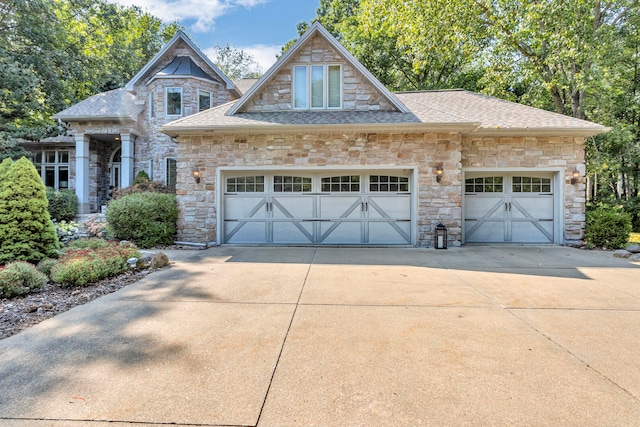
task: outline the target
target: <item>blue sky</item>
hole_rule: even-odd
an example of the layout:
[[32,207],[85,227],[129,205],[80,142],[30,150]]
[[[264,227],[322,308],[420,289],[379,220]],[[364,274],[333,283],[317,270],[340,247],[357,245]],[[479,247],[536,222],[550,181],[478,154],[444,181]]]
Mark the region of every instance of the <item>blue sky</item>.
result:
[[320,0],[108,0],[123,5],[137,5],[168,23],[177,20],[185,27],[190,38],[207,54],[216,43],[223,46],[228,43],[234,47],[250,52],[265,71],[275,62],[275,54],[279,52],[282,45],[293,38],[297,37],[296,24],[301,21],[308,21],[314,17]]

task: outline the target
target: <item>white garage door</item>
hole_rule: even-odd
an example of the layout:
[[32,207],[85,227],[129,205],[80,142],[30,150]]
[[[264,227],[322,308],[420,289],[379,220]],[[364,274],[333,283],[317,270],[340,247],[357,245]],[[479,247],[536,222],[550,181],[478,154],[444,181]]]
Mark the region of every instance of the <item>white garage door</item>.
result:
[[301,244],[324,245],[402,245],[411,244],[411,203],[410,174],[398,171],[340,172],[318,174],[301,171],[281,171],[275,172],[245,171],[224,174],[223,178],[225,189],[223,200],[223,243],[236,244]]
[[555,226],[554,209],[554,181],[552,173],[489,173],[467,172],[465,176],[465,201],[464,236],[465,242],[472,243],[476,242],[489,243],[511,242],[518,243],[553,243]]

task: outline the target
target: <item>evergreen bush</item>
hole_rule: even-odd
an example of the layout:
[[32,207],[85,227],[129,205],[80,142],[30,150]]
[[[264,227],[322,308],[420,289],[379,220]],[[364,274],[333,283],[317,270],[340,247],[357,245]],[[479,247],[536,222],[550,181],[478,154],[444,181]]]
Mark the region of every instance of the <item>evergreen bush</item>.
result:
[[142,183],[146,183],[150,181],[149,175],[143,170],[142,170],[140,171],[139,171],[134,180],[132,184],[133,185],[139,184]]
[[60,246],[56,230],[47,209],[47,200],[43,183],[33,164],[27,159],[23,157],[15,162],[3,172],[0,181],[0,265],[17,260],[36,262],[48,257],[56,257]]
[[608,249],[617,249],[625,247],[628,242],[630,233],[632,228],[630,215],[622,210],[611,207],[600,207],[589,211],[586,216],[586,226],[585,235],[587,242],[590,246],[600,247]]
[[50,272],[50,276],[53,281],[64,286],[82,286],[99,281],[99,280],[116,275],[129,270],[128,259],[133,257],[138,258],[142,257],[135,246],[131,244],[119,244],[114,242],[108,243],[104,241],[107,245],[93,249],[75,249],[67,250],[60,258],[58,263],[51,268]]
[[133,241],[140,247],[146,248],[158,245],[167,245],[173,243],[176,232],[176,223],[178,216],[178,210],[176,196],[172,194],[149,192],[143,193],[133,193],[111,201],[107,207],[106,216],[108,224],[108,233],[115,238]]
[[64,221],[71,222],[75,217],[78,203],[76,194],[71,190],[66,189],[60,190],[56,190],[50,187],[46,187],[46,195],[49,203],[48,208],[51,218],[51,219],[59,222]]
[[28,293],[42,286],[48,281],[48,277],[43,273],[37,270],[35,266],[23,261],[18,261],[7,264],[4,268],[0,268],[0,297],[8,298]]

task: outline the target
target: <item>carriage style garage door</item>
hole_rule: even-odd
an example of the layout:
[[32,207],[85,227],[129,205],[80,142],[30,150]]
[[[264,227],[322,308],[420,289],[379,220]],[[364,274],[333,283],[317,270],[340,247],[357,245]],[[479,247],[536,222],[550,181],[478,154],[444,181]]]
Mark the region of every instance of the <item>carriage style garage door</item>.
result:
[[510,242],[517,243],[553,243],[555,226],[554,209],[554,182],[553,173],[522,172],[518,173],[476,172],[467,172],[465,176],[464,238],[467,243],[481,242],[486,243]]
[[238,244],[297,244],[328,245],[402,245],[411,244],[411,176],[408,171],[340,171],[317,173],[301,171],[260,171],[226,172],[222,177],[225,192],[223,196],[223,243]]

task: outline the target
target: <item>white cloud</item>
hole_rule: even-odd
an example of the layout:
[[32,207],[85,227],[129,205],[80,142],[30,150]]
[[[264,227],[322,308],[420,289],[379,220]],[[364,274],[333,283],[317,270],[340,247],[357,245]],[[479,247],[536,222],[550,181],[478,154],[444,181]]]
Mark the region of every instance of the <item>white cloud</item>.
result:
[[191,20],[195,20],[195,23],[190,28],[195,32],[206,32],[212,29],[217,19],[236,7],[244,7],[248,9],[260,4],[266,3],[271,0],[110,0],[109,1],[126,6],[130,6],[135,5],[147,10],[153,15],[167,22]]
[[276,54],[280,53],[282,45],[269,45],[260,44],[256,45],[241,47],[240,48],[253,56],[255,60],[260,66],[264,74],[276,61]]

